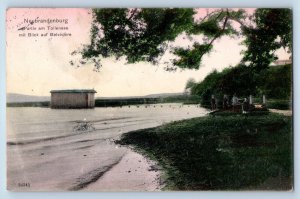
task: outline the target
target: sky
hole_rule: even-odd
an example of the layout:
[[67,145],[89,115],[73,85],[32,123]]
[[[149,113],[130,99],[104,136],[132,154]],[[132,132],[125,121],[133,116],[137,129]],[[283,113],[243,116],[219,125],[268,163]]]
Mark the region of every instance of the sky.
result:
[[[164,70],[165,65],[154,65],[144,62],[133,64],[126,64],[124,59],[117,61],[112,58],[102,59],[102,67],[99,72],[93,71],[93,66],[90,62],[78,68],[70,64],[70,60],[75,59],[70,53],[89,43],[90,28],[92,19],[91,9],[66,8],[46,9],[12,8],[7,10],[7,16],[6,20],[7,26],[7,39],[6,43],[7,49],[7,93],[15,93],[39,96],[49,96],[51,90],[68,89],[95,89],[97,92],[96,97],[139,96],[160,93],[166,93],[183,92],[188,79],[192,78],[198,81],[203,80],[207,74],[216,69],[220,71],[229,66],[233,66],[239,63],[242,57],[240,53],[245,47],[239,44],[243,38],[237,39],[225,37],[215,41],[213,51],[209,54],[204,56],[199,70],[178,70],[175,72],[169,72]],[[50,24],[37,22],[29,26],[27,20],[40,19],[60,19],[62,23],[56,22]],[[183,35],[175,40],[175,45],[185,45],[187,42]],[[280,59],[288,59],[289,55],[282,49],[277,53]],[[48,30],[48,26],[67,27],[69,30]],[[71,36],[49,36],[50,32],[55,33],[71,33]],[[200,17],[206,13],[206,9],[199,9],[197,17]],[[28,37],[28,33],[40,34],[38,36]],[[19,31],[19,29],[25,26],[30,30]],[[46,28],[46,30],[39,30],[40,26]],[[248,9],[248,12],[253,12],[254,9]],[[65,23],[64,19],[68,19],[68,23]],[[25,33],[26,37],[19,35]],[[48,35],[42,37],[45,32]]]

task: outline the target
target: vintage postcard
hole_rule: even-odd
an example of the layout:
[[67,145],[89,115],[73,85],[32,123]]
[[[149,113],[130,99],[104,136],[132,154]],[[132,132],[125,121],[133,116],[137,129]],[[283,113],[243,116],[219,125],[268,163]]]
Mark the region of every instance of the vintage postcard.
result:
[[11,191],[165,191],[264,190],[293,191],[293,164],[292,57],[292,10],[285,8],[127,8],[120,9],[52,8],[8,8],[6,13],[7,83],[7,189]]

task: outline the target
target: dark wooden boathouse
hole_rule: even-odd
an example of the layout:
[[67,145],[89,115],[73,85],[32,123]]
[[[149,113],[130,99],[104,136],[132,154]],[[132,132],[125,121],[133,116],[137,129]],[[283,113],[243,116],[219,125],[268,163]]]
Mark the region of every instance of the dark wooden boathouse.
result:
[[50,91],[51,95],[51,100],[50,107],[56,109],[65,109],[94,108],[95,106],[95,101],[94,96],[96,92],[94,89],[83,89],[79,90],[75,89],[76,90],[54,90]]

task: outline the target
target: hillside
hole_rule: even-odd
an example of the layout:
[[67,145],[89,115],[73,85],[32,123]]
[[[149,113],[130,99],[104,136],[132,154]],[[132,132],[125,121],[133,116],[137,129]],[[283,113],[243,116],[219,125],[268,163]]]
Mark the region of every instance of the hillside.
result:
[[7,103],[13,103],[30,102],[41,102],[50,101],[50,96],[37,96],[27,95],[12,93],[8,93],[7,96],[6,101],[7,99]]

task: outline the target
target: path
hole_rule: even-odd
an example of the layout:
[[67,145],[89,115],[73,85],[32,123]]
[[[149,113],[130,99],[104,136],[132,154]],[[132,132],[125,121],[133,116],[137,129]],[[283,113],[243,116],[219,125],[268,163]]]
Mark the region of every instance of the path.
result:
[[282,114],[286,116],[292,116],[293,115],[292,110],[285,110],[273,109],[269,109],[270,113],[271,112]]

